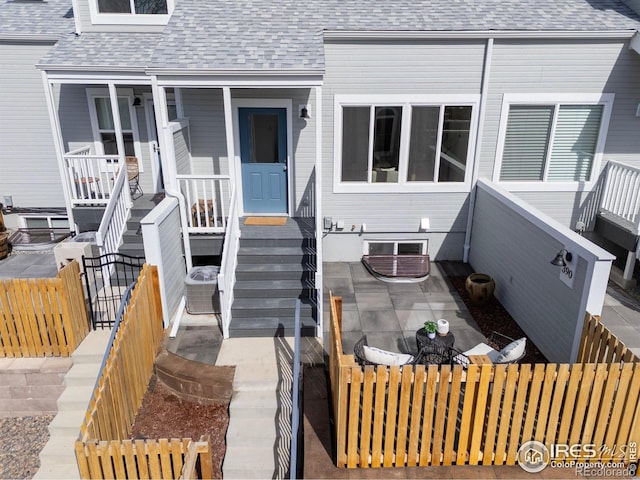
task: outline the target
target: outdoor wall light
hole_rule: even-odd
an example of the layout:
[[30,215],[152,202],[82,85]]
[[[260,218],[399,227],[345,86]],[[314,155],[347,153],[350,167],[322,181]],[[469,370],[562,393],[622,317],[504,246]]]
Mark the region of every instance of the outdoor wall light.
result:
[[310,119],[311,118],[311,114],[310,109],[308,105],[299,105],[298,109],[299,113],[299,118],[306,120]]
[[567,265],[567,262],[571,262],[572,260],[572,254],[565,249],[563,248],[555,257],[555,258],[550,261],[551,264],[555,266],[559,266],[563,267]]
[[142,103],[140,98],[139,97],[135,97],[133,101],[133,105],[134,107],[141,106]]

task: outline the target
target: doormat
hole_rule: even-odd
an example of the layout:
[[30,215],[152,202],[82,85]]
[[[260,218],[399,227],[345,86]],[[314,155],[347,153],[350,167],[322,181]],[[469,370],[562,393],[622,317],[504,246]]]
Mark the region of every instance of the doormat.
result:
[[287,217],[246,217],[244,224],[247,225],[273,226],[281,226],[285,225],[287,221]]

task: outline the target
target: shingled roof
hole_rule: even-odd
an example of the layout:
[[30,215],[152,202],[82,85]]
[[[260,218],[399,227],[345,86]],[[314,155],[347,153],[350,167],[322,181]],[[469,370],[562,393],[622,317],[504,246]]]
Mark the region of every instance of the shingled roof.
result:
[[[320,71],[324,68],[323,31],[372,31],[435,32],[510,31],[534,32],[545,31],[637,31],[640,27],[640,17],[619,0],[466,0],[307,0],[303,2],[294,0],[177,0],[175,10],[163,34],[137,34],[125,33],[83,34],[78,38],[63,41],[41,62],[48,65],[113,66],[189,71]],[[124,44],[135,43],[135,48],[125,48]]]
[[0,37],[48,37],[55,38],[66,32],[73,32],[74,24],[71,0],[22,1],[18,0],[0,0]]

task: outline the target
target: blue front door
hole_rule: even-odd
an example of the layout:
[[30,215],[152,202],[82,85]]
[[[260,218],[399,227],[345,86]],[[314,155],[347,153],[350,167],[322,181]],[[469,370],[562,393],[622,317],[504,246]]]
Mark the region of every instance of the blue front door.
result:
[[287,213],[287,145],[286,108],[239,108],[239,124],[241,167],[244,209],[244,213]]

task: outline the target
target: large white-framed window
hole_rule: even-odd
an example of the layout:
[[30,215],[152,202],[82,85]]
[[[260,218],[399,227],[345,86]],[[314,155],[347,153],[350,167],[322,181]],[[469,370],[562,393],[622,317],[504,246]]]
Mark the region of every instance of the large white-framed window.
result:
[[480,95],[336,95],[334,117],[334,191],[338,193],[383,192],[393,193],[434,191],[451,192],[469,191],[474,153],[477,107]]
[[[115,124],[113,117],[110,98],[108,89],[87,89],[87,95],[95,148],[98,155],[118,155]],[[137,121],[136,110],[133,106],[134,94],[132,89],[118,89],[118,108],[125,150],[125,156],[135,156],[140,160],[142,159]],[[143,161],[138,162],[141,172]]]
[[144,25],[166,25],[173,10],[175,0],[89,0],[89,6],[92,24],[121,24]]
[[496,158],[493,179],[509,189],[531,191],[539,190],[560,191],[571,191],[591,188],[599,172],[615,94],[504,94],[503,100]]

